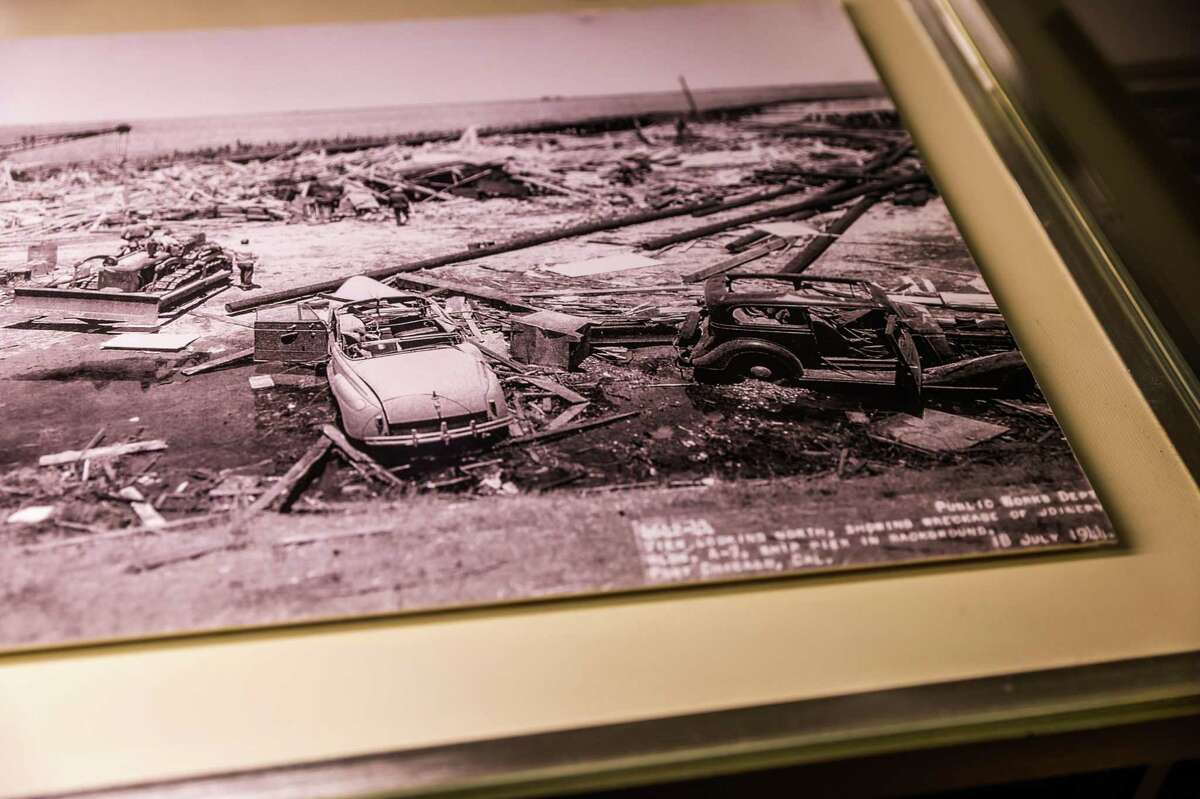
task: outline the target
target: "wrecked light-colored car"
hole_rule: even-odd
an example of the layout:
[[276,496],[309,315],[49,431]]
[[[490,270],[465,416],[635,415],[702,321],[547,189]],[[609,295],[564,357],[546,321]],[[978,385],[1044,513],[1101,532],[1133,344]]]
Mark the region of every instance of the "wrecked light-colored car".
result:
[[368,278],[355,276],[342,285],[332,299],[327,318],[329,330],[329,359],[327,369],[330,386],[341,414],[343,428],[349,436],[374,447],[408,447],[506,435],[510,418],[500,381],[477,348],[465,340],[437,304],[419,295],[400,291]]

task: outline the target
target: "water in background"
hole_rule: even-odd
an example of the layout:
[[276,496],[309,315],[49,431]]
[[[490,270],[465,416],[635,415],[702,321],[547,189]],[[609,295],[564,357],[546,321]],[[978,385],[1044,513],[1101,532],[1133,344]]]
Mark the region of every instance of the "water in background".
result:
[[[21,152],[9,157],[12,163],[63,163],[127,157],[135,159],[156,155],[239,144],[256,146],[345,137],[378,137],[429,132],[456,131],[475,125],[482,127],[522,125],[552,122],[567,123],[590,118],[688,110],[685,99],[678,91],[589,97],[423,105],[139,120],[117,119],[70,125],[0,126],[0,143],[29,135],[108,127],[123,122],[133,126],[129,135],[109,135]],[[877,84],[823,84],[817,85],[698,90],[693,93],[701,110],[789,100],[873,96],[882,92]]]

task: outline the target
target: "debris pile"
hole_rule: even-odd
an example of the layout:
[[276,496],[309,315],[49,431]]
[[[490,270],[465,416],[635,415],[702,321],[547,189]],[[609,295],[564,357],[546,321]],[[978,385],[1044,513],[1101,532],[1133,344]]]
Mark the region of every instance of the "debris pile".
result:
[[138,223],[219,220],[235,222],[323,222],[346,217],[385,217],[394,201],[393,192],[401,192],[412,202],[466,198],[479,200],[497,197],[522,198],[545,194],[580,195],[578,191],[554,183],[553,176],[535,175],[536,167],[500,162],[440,161],[436,163],[414,163],[412,150],[394,146],[332,155],[310,150],[291,157],[262,161],[179,162],[163,167],[95,165],[65,168],[39,180],[39,195],[0,204],[0,240],[21,240],[71,232],[119,229]]

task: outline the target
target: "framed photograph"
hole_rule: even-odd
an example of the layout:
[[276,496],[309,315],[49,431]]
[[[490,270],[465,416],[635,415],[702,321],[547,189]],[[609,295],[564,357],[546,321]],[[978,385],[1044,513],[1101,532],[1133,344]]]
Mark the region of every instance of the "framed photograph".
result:
[[[278,9],[245,24],[157,21],[140,29],[60,33],[29,18],[0,52],[0,544],[0,704],[11,705],[18,759],[0,746],[0,793],[16,795],[144,784],[152,793],[200,776],[254,793],[272,783],[360,794],[398,783],[432,790],[529,774],[642,776],[717,765],[730,725],[756,730],[768,752],[809,712],[787,703],[1188,650],[1200,631],[1180,615],[1146,621],[1147,607],[1197,599],[1178,578],[1197,563],[1197,547],[1173,550],[1197,507],[1177,490],[1189,482],[1072,276],[928,31],[935,4],[812,2],[561,7],[381,18],[362,4],[341,19]],[[962,683],[927,700],[956,707],[954,722],[1043,709],[995,708],[1002,683]],[[937,714],[875,717],[846,706],[823,733],[859,743],[890,722],[915,735]],[[1030,694],[1048,707],[1067,690],[1081,709],[1121,682],[1119,670],[1081,687],[1057,672]],[[697,753],[664,720],[749,708],[751,716],[711,720],[711,752]],[[65,735],[63,749],[88,756],[59,771],[44,744],[86,711],[96,723]],[[305,764],[339,760],[317,778]]]

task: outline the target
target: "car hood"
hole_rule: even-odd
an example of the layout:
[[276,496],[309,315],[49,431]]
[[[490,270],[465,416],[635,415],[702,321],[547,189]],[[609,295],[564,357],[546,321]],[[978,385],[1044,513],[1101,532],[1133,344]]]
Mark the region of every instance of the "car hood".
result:
[[382,403],[389,423],[425,421],[488,410],[488,393],[495,380],[494,372],[469,350],[446,346],[400,353],[350,362],[350,367],[375,393]]

